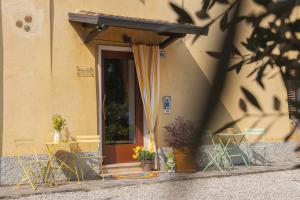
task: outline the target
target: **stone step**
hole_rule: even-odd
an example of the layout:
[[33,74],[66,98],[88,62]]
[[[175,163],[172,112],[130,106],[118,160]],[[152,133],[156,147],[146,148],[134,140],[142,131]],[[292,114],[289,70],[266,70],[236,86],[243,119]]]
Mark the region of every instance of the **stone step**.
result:
[[[122,176],[127,175],[138,174],[146,172],[142,170],[138,170],[140,171],[134,171],[120,172],[104,173],[103,176],[104,178],[110,178],[114,176]],[[101,176],[102,178],[102,175],[100,175]]]
[[143,171],[142,167],[140,162],[135,162],[131,163],[119,163],[115,164],[103,165],[103,173],[106,174],[110,174],[115,175],[113,174],[128,173],[139,173]]
[[146,171],[140,170],[140,171],[122,172],[117,172],[110,174],[112,173],[106,173],[102,175],[104,176],[100,175],[100,177],[108,178],[112,178],[114,176],[125,176],[130,175],[143,173],[148,172],[161,174],[159,173],[166,173],[166,171]]

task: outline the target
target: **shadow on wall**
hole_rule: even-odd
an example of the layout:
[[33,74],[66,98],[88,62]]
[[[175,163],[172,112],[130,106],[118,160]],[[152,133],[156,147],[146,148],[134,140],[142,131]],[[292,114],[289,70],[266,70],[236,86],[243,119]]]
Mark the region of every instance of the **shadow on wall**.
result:
[[[93,180],[99,178],[99,171],[98,171],[91,166],[99,166],[99,165],[98,161],[91,159],[87,160],[83,159],[79,156],[74,156],[74,154],[67,151],[61,150],[60,150],[55,153],[57,160],[56,160],[59,166],[62,165],[61,171],[67,179],[74,180],[76,180],[79,178],[81,181],[83,177],[85,181],[86,180]],[[68,166],[72,167],[71,171],[67,166]],[[78,173],[77,175],[75,169],[75,165]],[[78,178],[77,177],[78,174]]]
[[[0,92],[0,185],[1,183],[1,166],[1,161],[3,142],[3,43],[2,26],[2,20],[0,20],[0,56]],[[2,16],[2,1],[0,1],[0,16]]]
[[[166,86],[162,86],[162,95],[166,95],[171,92],[174,102],[173,107],[178,107],[181,109],[173,108],[175,115],[176,116],[180,115],[190,120],[194,121],[202,118],[204,108],[207,104],[207,96],[208,92],[211,88],[210,82],[203,72],[186,46],[183,41],[177,41],[167,49],[167,58],[162,60],[166,66],[166,70],[162,68],[162,77],[167,78],[167,81],[162,80],[162,85],[168,85]],[[212,117],[206,127],[208,129],[215,133],[226,131],[227,128],[233,128],[235,133],[241,131],[241,122],[248,124],[247,128],[260,128],[265,129],[263,133],[252,142],[259,142],[272,133],[271,129],[281,120],[286,120],[288,116],[284,109],[280,98],[272,94],[268,94],[268,101],[262,101],[260,96],[240,83],[237,88],[237,91],[243,95],[237,100],[237,104],[232,106],[242,111],[242,115],[234,119],[221,100],[219,98],[217,105],[212,111]],[[168,116],[161,114],[160,119],[166,118],[166,120],[170,120]],[[284,136],[289,135],[289,129],[288,132],[282,134],[281,139],[285,140]],[[224,84],[227,84],[231,81],[229,76]],[[265,108],[272,104],[272,110]],[[165,124],[158,122],[162,128]],[[222,95],[228,95],[225,90]],[[256,108],[256,112],[251,111]],[[196,110],[199,114],[195,113]]]
[[[81,148],[81,145],[75,144],[71,144],[70,149],[66,150],[57,150],[55,153],[56,161],[58,165],[58,166],[62,166],[61,171],[67,179],[73,180],[77,180],[77,175],[74,170],[75,166],[78,171],[79,180],[80,179],[84,178],[84,180],[93,180],[99,178],[98,174],[99,174],[99,165],[100,165],[99,161],[95,158],[96,152],[85,152],[83,148]],[[75,141],[76,137],[73,136],[67,126],[64,130],[65,132],[63,135],[63,140],[68,141]],[[59,173],[54,171],[55,176],[59,175]],[[73,168],[71,171],[67,166],[69,166]],[[95,168],[95,166],[98,166],[98,167]]]
[[[201,119],[206,104],[208,91],[209,91],[211,86],[209,81],[182,40],[178,40],[167,48],[165,49],[167,53],[165,58],[161,58],[161,96],[168,95],[172,95],[172,110],[170,115],[162,113],[162,108],[158,114],[157,129],[160,135],[165,135],[163,127],[167,124],[174,120],[175,117],[179,116],[183,116],[185,119],[193,121],[196,123]],[[217,107],[216,106],[213,119],[208,126],[214,130],[222,126],[233,119],[221,101],[219,100]],[[165,146],[164,138],[160,138],[158,145],[161,146]]]

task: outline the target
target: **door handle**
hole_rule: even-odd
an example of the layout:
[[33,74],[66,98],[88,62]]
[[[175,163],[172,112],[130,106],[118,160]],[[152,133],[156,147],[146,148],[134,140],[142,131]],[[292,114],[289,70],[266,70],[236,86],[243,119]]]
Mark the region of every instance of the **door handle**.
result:
[[106,115],[105,104],[106,100],[106,96],[104,93],[103,97],[102,106],[102,111],[103,119],[106,120]]

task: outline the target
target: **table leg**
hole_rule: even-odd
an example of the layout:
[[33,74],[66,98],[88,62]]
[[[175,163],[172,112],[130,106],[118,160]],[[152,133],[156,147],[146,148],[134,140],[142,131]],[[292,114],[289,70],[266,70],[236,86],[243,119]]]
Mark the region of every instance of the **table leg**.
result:
[[76,174],[78,183],[80,183],[80,180],[77,167],[76,164],[76,156],[75,153],[72,157],[73,163],[75,174]]

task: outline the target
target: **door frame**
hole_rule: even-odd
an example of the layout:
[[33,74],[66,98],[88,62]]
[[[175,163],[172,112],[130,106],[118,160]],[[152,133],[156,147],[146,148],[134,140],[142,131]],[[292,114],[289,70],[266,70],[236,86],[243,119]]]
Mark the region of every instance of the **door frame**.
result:
[[[102,45],[98,45],[98,52],[97,71],[98,71],[97,76],[97,88],[98,92],[97,101],[98,109],[97,113],[98,121],[98,132],[100,137],[100,141],[99,148],[100,146],[99,152],[100,150],[101,155],[103,155],[102,148],[102,125],[103,127],[102,120],[102,55],[101,55],[103,50],[111,51],[128,52],[132,52],[132,48],[130,47],[114,46]],[[149,139],[149,133],[148,135],[146,120],[144,110],[143,111],[143,142],[144,148],[148,149]]]

